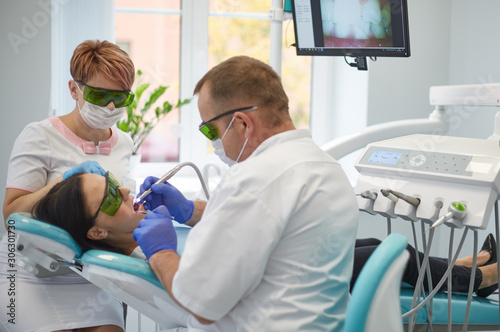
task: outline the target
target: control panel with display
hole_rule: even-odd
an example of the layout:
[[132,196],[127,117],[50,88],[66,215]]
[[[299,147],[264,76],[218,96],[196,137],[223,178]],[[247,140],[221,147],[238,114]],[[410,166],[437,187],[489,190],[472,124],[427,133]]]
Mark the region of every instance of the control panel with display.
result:
[[[450,219],[446,224],[461,227],[465,225],[484,229],[487,225],[492,207],[500,192],[500,148],[499,141],[427,135],[411,135],[369,144],[362,152],[355,166],[360,174],[355,189],[357,194],[360,210],[393,218],[400,217],[409,220],[420,220],[431,223],[447,212],[446,207],[453,202],[460,202],[468,206],[467,216],[461,221]],[[418,205],[411,205],[393,195],[389,196],[392,191],[403,197],[413,197],[412,202],[419,201]],[[368,195],[377,199],[367,199]],[[365,198],[359,194],[364,192]]]

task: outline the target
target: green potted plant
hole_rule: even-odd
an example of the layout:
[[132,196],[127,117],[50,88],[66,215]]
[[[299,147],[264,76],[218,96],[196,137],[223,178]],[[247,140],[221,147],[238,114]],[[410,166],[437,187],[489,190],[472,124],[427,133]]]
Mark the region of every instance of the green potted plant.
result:
[[144,94],[146,90],[150,87],[150,83],[140,83],[142,71],[138,69],[137,74],[137,79],[139,83],[134,91],[135,95],[134,101],[127,109],[124,118],[117,122],[117,127],[121,130],[130,134],[134,144],[133,155],[137,155],[138,150],[153,128],[171,111],[189,103],[191,99],[178,100],[175,106],[168,101],[164,101],[161,105],[156,107],[153,114],[147,114],[152,107],[166,91],[169,86],[158,86],[147,98]]

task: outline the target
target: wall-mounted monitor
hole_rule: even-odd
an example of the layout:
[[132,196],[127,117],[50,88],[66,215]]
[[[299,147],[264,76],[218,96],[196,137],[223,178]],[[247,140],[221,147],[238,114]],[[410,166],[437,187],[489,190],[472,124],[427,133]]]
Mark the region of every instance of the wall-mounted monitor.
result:
[[295,34],[297,55],[347,56],[356,58],[361,61],[367,57],[410,57],[409,31],[407,0],[291,0]]

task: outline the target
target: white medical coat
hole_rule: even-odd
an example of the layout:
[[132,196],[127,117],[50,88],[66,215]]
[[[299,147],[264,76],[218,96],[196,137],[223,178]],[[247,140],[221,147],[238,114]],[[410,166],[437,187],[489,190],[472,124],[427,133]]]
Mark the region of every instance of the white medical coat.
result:
[[200,327],[209,331],[342,331],[349,297],[349,283],[352,271],[353,253],[358,221],[358,209],[353,189],[339,164],[312,141],[308,130],[293,130],[276,135],[263,142],[248,159],[230,168],[226,175],[212,195],[201,220],[190,232],[173,284],[173,294],[187,308],[198,315],[217,322],[204,327],[191,318],[190,328]]

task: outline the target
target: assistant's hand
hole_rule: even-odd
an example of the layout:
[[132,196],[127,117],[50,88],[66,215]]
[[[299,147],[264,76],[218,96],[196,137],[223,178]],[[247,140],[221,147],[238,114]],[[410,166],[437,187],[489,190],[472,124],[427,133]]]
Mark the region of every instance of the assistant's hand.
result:
[[165,206],[161,206],[156,209],[148,213],[144,219],[139,222],[138,227],[134,230],[133,235],[134,240],[137,241],[149,261],[151,256],[158,252],[166,250],[177,250],[177,237],[172,223],[170,214],[168,210]]
[[166,206],[175,220],[180,223],[184,223],[192,217],[194,209],[194,202],[185,198],[179,190],[167,182],[157,184],[153,184],[159,179],[151,176],[146,178],[140,188],[139,196],[145,191],[151,188],[152,193],[145,197],[144,207],[148,210],[155,209],[161,205]]
[[65,180],[72,175],[78,173],[92,173],[101,175],[105,175],[106,171],[102,168],[98,162],[90,160],[86,160],[88,161],[83,162],[75,167],[64,172],[63,176],[63,180]]

